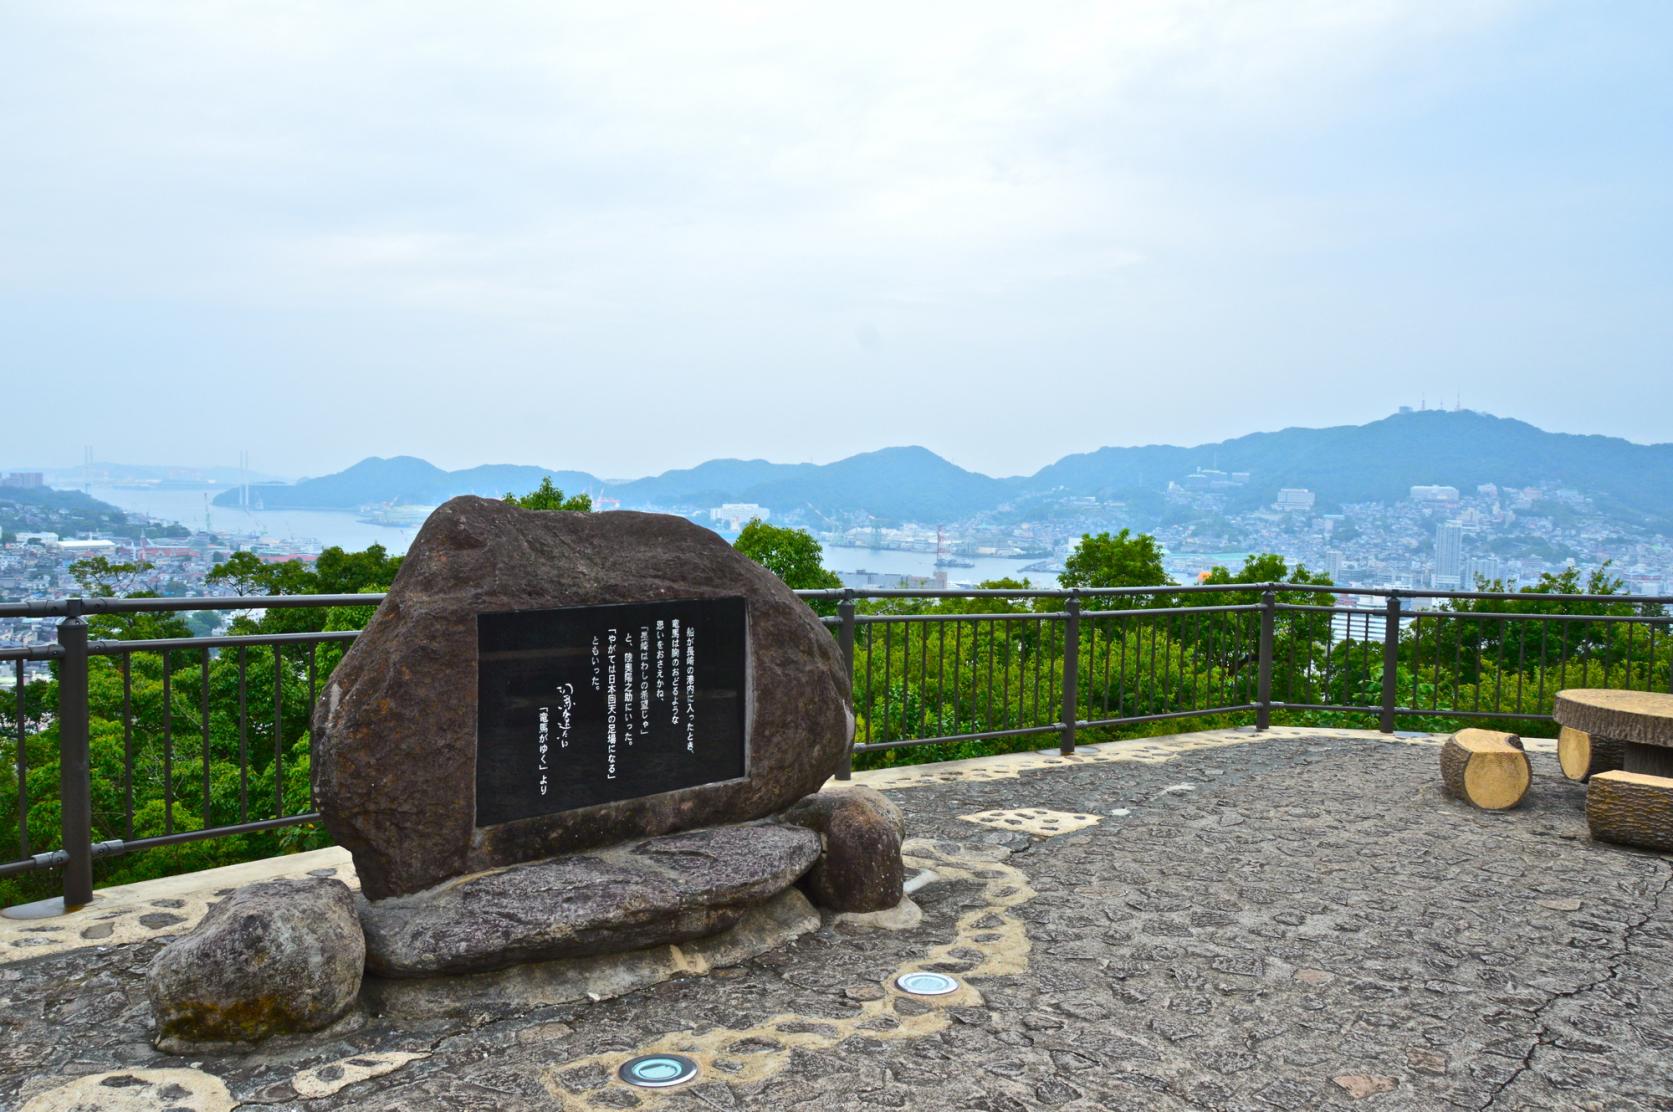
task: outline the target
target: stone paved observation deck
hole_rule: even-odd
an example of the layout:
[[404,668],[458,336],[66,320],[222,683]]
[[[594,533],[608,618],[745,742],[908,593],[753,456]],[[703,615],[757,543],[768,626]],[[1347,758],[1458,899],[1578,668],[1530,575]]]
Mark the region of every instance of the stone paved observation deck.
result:
[[[347,856],[335,849],[101,893],[94,905],[66,919],[0,924],[0,1108],[545,1109],[1103,1109],[1526,1108],[1673,1109],[1673,859],[1587,840],[1583,786],[1562,779],[1550,743],[1531,742],[1535,784],[1520,809],[1486,814],[1442,796],[1433,738],[1278,728],[1202,733],[1089,747],[1072,760],[1033,754],[858,775],[904,808],[913,834],[908,866],[937,874],[915,893],[923,921],[896,931],[833,921],[764,956],[609,999],[540,1007],[439,996],[423,1018],[375,1015],[305,1040],[269,1044],[248,1057],[169,1058],[151,1049],[142,973],[163,939],[190,926],[218,891],[263,875],[328,870],[351,880]],[[679,1050],[700,1062],[700,1079],[680,1089],[634,1090],[613,1078],[617,1064],[647,1050]],[[918,1000],[883,989],[898,971],[931,967],[959,973],[967,987],[950,997]],[[695,951],[672,957],[694,972],[720,962]]]

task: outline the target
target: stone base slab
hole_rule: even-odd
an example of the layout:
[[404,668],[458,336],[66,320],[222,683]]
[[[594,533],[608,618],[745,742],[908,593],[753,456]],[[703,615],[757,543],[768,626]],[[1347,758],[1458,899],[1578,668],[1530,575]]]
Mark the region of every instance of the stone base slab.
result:
[[798,889],[791,888],[748,911],[729,930],[684,944],[655,946],[624,953],[553,960],[487,973],[414,979],[390,979],[368,976],[362,984],[362,1002],[371,1013],[393,1018],[419,1020],[476,1013],[519,1012],[539,1007],[615,997],[681,976],[701,976],[719,968],[748,961],[820,927],[821,917]]

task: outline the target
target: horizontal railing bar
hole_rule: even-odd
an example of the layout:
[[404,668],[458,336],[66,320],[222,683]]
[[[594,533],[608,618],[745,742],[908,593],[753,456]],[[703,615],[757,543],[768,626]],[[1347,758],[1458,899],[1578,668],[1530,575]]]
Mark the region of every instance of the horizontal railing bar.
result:
[[[226,826],[219,826],[190,831],[182,831],[167,835],[128,840],[117,839],[95,843],[92,847],[94,859],[118,856],[149,849],[218,837],[263,832],[320,821],[321,817],[317,811],[301,814]],[[35,855],[31,858],[0,864],[0,877],[63,867],[68,856],[62,849]]]
[[291,816],[191,831],[180,831],[172,834],[114,843],[115,848],[108,850],[108,854],[123,854],[146,849],[199,840],[213,837],[262,832],[320,821],[321,817],[317,811]]
[[67,862],[68,855],[61,849],[37,854],[31,857],[0,864],[0,877],[17,875],[61,867]]
[[1381,709],[1380,705],[1361,705],[1285,702],[1274,701],[1272,705],[1273,711],[1290,710],[1318,711],[1342,713],[1359,713],[1375,715],[1380,713]]
[[1035,588],[850,588],[800,589],[794,593],[806,599],[855,599],[901,597],[1084,597],[1094,595],[1142,595],[1241,592],[1258,593],[1267,592],[1414,598],[1454,598],[1497,601],[1528,601],[1543,599],[1566,601],[1647,604],[1673,604],[1673,595],[1601,594],[1553,594],[1533,592],[1493,592],[1401,587],[1375,587],[1267,582],[1261,583],[1189,584],[1131,587]]
[[1262,610],[1259,603],[1244,604],[1210,605],[1186,607],[1153,607],[1122,610],[1093,610],[1083,611],[1080,616],[1083,619],[1124,617],[1131,616],[1167,616],[1185,614],[1229,613],[1236,612],[1253,613]]
[[142,651],[153,652],[248,646],[322,643],[353,640],[360,635],[360,631],[313,631],[281,634],[232,635],[193,638],[177,638],[134,640],[104,640],[89,642],[89,655],[122,655]]
[[0,603],[0,617],[65,617],[73,614],[88,616],[100,614],[216,610],[242,610],[376,605],[384,599],[384,593],[368,594],[308,595],[198,596],[170,598],[127,598],[75,597],[40,602]]
[[[1673,615],[1656,616],[1652,615],[1605,615],[1480,611],[1419,610],[1421,611],[1401,611],[1402,618],[1443,618],[1462,621],[1475,620],[1486,622],[1497,622],[1501,620],[1522,621],[1564,621],[1661,625],[1673,624]],[[1374,614],[1380,611],[1367,611]]]
[[0,648],[0,660],[42,661],[56,659],[64,655],[61,647],[55,644],[18,648]]
[[[1215,715],[1247,712],[1257,709],[1257,703],[1246,703],[1215,707],[1115,718],[1083,720],[1077,724],[1079,728],[1092,728]],[[1101,742],[1090,742],[1086,744],[1105,744]],[[1274,709],[1278,708],[1279,704],[1273,703]]]
[[1062,621],[1068,616],[1066,611],[1028,612],[973,614],[937,613],[933,614],[857,614],[854,619],[857,625],[870,624],[924,622],[978,622],[1001,621]]
[[855,752],[868,752],[931,744],[941,744],[1017,737],[1062,730],[1063,723],[1054,723],[1047,725],[935,737],[922,739],[902,739],[884,742],[857,743],[852,747]]
[[1393,712],[1397,715],[1422,716],[1444,718],[1514,719],[1536,721],[1553,721],[1552,715],[1529,712],[1496,711],[1486,710],[1449,710],[1441,709],[1396,707]]

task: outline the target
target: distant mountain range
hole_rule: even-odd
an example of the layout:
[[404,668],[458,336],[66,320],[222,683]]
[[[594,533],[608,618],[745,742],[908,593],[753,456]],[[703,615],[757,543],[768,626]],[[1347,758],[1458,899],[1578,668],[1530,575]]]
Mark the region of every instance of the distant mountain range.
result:
[[[532,489],[547,474],[566,492],[606,493],[626,506],[675,510],[701,509],[729,502],[759,502],[780,518],[797,511],[823,517],[864,512],[884,521],[948,521],[1040,500],[1087,496],[1144,507],[1158,504],[1167,486],[1201,468],[1250,473],[1249,483],[1228,492],[1228,509],[1249,509],[1272,502],[1280,487],[1305,487],[1315,492],[1321,511],[1349,502],[1398,500],[1415,484],[1446,484],[1468,491],[1485,482],[1509,487],[1553,483],[1585,493],[1613,519],[1657,529],[1673,525],[1673,444],[1638,445],[1618,438],[1549,433],[1524,422],[1470,411],[1405,412],[1363,425],[1259,433],[1196,447],[1110,447],[1066,457],[1029,476],[995,478],[963,469],[922,447],[885,448],[822,465],[724,459],[637,480],[609,484],[589,473],[534,466],[488,465],[449,473],[415,457],[369,458],[339,473],[292,483],[253,485],[250,498],[269,508],[352,509],[371,503],[435,504],[462,493],[495,496]],[[236,505],[238,491],[225,491],[215,503]]]

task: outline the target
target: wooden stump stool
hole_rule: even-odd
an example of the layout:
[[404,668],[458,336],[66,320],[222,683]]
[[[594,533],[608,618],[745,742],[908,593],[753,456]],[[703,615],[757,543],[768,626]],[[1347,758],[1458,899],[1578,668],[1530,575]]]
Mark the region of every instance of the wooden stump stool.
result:
[[1624,765],[1624,746],[1620,741],[1596,736],[1577,728],[1562,726],[1558,742],[1558,758],[1563,772],[1568,779],[1584,782],[1599,773],[1621,769]]
[[1588,787],[1586,813],[1592,837],[1599,840],[1665,851],[1673,851],[1673,778],[1640,773],[1618,770],[1601,772],[1593,776]]
[[1440,760],[1444,789],[1449,796],[1465,800],[1482,809],[1499,810],[1515,807],[1526,794],[1532,779],[1531,767],[1518,735],[1472,728],[1458,731],[1441,747]]

